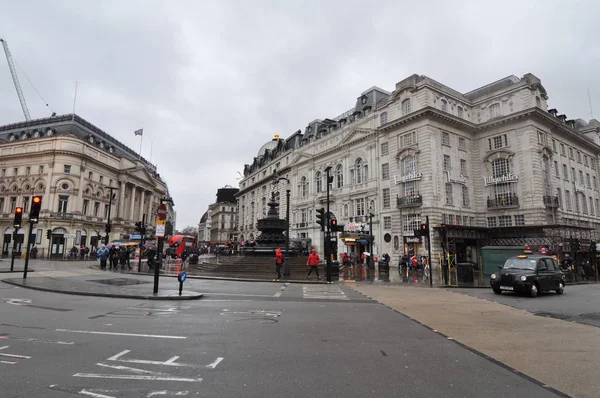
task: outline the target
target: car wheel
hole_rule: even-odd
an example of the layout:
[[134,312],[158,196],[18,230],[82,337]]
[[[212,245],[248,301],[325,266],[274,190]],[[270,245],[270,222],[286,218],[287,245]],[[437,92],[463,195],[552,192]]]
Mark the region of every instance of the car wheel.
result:
[[561,281],[560,280],[558,289],[556,289],[556,293],[559,294],[559,295],[564,293],[564,283],[565,282]]
[[538,283],[533,283],[530,288],[530,297],[534,298],[538,296],[539,288],[537,284]]
[[498,295],[500,295],[502,292],[502,290],[498,288],[493,288],[493,292]]

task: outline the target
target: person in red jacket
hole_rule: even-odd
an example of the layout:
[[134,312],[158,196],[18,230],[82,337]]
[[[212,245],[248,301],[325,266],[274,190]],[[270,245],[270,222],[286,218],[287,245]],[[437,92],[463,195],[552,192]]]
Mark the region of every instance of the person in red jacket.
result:
[[275,260],[277,276],[277,280],[281,279],[281,267],[283,263],[284,259],[283,260],[283,255],[280,248],[275,249]]
[[321,280],[320,276],[319,275],[318,266],[320,262],[320,258],[318,254],[317,253],[316,249],[313,248],[311,253],[308,258],[307,263],[309,267],[309,271],[307,276],[306,279],[309,279],[309,277],[313,270],[315,271],[317,276],[317,280]]

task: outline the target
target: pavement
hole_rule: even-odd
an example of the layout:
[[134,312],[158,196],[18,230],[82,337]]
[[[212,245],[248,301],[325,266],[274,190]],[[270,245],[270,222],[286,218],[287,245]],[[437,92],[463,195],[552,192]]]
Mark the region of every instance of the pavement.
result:
[[[548,317],[542,317],[525,310],[501,304],[486,298],[473,297],[464,293],[475,294],[479,291],[420,288],[410,289],[394,286],[358,285],[352,286],[355,290],[406,316],[440,336],[456,343],[517,373],[538,381],[543,385],[572,397],[595,398],[600,397],[600,385],[597,381],[600,367],[600,328]],[[589,288],[591,296],[598,297],[598,285],[572,286],[563,297]],[[497,375],[490,373],[487,380],[494,380]],[[596,298],[595,303],[596,309],[599,302]],[[503,295],[506,300],[512,299]]]

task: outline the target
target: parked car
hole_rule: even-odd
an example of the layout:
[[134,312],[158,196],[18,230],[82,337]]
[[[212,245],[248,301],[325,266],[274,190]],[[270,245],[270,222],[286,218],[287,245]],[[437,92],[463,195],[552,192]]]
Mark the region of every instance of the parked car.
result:
[[500,294],[503,292],[521,292],[526,293],[531,297],[535,297],[541,292],[550,291],[554,291],[558,294],[563,294],[565,286],[565,276],[561,271],[557,262],[552,256],[544,255],[521,254],[507,259],[503,265],[499,266],[500,271],[495,273],[490,276],[490,284],[495,294]]

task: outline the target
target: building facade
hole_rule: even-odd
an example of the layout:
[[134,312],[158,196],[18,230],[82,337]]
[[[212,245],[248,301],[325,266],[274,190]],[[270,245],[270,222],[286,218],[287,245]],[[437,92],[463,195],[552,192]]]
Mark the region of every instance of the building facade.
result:
[[[347,237],[356,231],[367,231],[372,221],[375,253],[389,253],[395,263],[402,254],[427,254],[425,242],[413,233],[428,216],[432,231],[432,250],[434,265],[444,258],[452,262],[479,262],[480,248],[487,245],[545,245],[558,252],[571,252],[573,239],[582,239],[581,250],[587,250],[586,243],[595,237],[600,225],[598,170],[600,122],[569,119],[547,105],[548,96],[539,79],[530,73],[520,78],[510,76],[470,92],[460,93],[426,76],[414,75],[399,82],[391,93],[376,87],[362,93],[351,110],[333,119],[316,120],[284,140],[278,139],[265,144],[252,163],[245,166],[238,196],[240,212],[240,237],[245,240],[257,233],[255,224],[265,211],[263,203],[272,190],[281,191],[286,183],[273,184],[273,172],[286,177],[291,194],[291,237],[310,237],[314,246],[322,250],[321,232],[315,222],[315,208],[324,207],[326,193],[325,176],[328,167],[332,176],[330,205],[340,224],[345,224]],[[349,238],[344,246],[341,240],[337,251],[366,250],[368,246]]]
[[[157,172],[155,167],[119,141],[77,115],[66,115],[0,126],[0,226],[3,232],[2,255],[8,255],[12,249],[13,230],[12,226],[15,206],[23,206],[26,221],[32,195],[42,195],[42,210],[38,224],[34,226],[35,244],[41,256],[49,253],[54,257],[63,257],[72,246],[98,248],[105,233],[109,212],[111,229],[109,237],[117,240],[134,232],[135,221],[140,221],[145,213],[149,232],[153,231],[156,220],[156,210],[161,198],[168,196],[167,184]],[[17,242],[23,242],[25,233],[24,227],[17,231]],[[17,251],[21,250],[21,243],[17,243]],[[169,212],[173,212],[172,206],[168,203]],[[50,240],[45,236],[50,229]]]
[[235,196],[240,189],[227,186],[217,190],[217,201],[209,206],[209,212],[211,220],[208,227],[210,231],[210,245],[229,245],[238,241],[238,210]]

